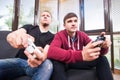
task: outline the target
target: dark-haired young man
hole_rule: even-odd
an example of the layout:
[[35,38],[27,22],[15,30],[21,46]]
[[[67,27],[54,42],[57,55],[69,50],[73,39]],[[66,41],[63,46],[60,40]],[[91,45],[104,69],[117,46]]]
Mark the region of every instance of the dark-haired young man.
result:
[[[106,38],[105,41],[100,41],[94,42],[90,39],[86,33],[77,30],[78,28],[78,18],[76,14],[74,13],[69,13],[64,17],[64,21],[63,19],[65,29],[61,31],[58,32],[55,36],[52,42],[49,47],[47,57],[51,59],[53,59],[53,71],[52,80],[67,80],[66,71],[66,70],[73,69],[89,69],[95,67],[96,67],[96,69],[97,75],[99,80],[113,80],[113,78],[108,61],[106,57],[104,56],[108,51],[109,46],[111,45],[111,41],[110,40]],[[33,64],[36,62],[32,61],[28,64]],[[102,46],[101,47],[97,47],[95,46],[99,45],[102,44]],[[27,56],[31,55],[27,53],[26,53]],[[106,33],[100,33],[103,35]]]

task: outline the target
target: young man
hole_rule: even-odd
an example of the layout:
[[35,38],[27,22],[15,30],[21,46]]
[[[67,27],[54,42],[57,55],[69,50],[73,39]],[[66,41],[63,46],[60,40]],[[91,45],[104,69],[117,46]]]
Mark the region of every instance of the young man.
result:
[[[7,39],[7,40],[13,47],[17,48],[21,48],[18,53],[16,57],[18,58],[5,59],[1,59],[0,62],[0,80],[5,80],[5,78],[7,78],[11,80],[12,78],[12,80],[17,77],[21,76],[26,75],[32,78],[32,80],[49,80],[52,72],[53,70],[53,66],[50,60],[46,59],[46,57],[44,54],[42,58],[38,58],[41,60],[37,61],[36,58],[35,60],[33,56],[29,56],[30,59],[27,59],[28,58],[24,55],[24,51],[25,49],[28,45],[27,39],[30,38],[36,43],[34,44],[41,47],[40,49],[44,52],[42,53],[46,54],[46,51],[41,49],[44,48],[45,50],[45,46],[51,42],[54,36],[50,31],[49,33],[49,26],[51,22],[51,17],[52,19],[51,13],[48,11],[43,11],[40,16],[40,25],[38,26],[29,25],[25,25],[21,28],[8,34]],[[36,61],[40,63],[39,64],[35,64],[28,66],[30,65],[26,62],[30,62],[30,60],[31,59],[34,59],[35,63]]]
[[[76,14],[72,13],[68,13],[64,18],[64,25],[65,29],[57,33],[54,38],[49,48],[48,54],[48,58],[56,60],[57,61],[53,63],[54,70],[53,75],[53,79],[56,80],[67,80],[66,71],[66,70],[73,69],[87,69],[91,68],[96,67],[97,77],[98,75],[98,80],[113,80],[112,74],[110,69],[109,64],[106,57],[103,55],[106,54],[108,51],[108,49],[111,44],[111,41],[106,38],[105,41],[99,41],[95,42],[91,41],[91,40],[84,32],[76,30],[78,29],[78,18]],[[101,47],[97,47],[97,45],[101,45],[99,44],[103,45]],[[106,33],[100,33],[103,35]],[[58,61],[60,62],[57,62]]]

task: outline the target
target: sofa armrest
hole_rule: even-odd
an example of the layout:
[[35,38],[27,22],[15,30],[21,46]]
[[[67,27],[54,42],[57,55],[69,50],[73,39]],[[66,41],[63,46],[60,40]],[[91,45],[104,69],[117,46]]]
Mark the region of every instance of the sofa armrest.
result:
[[0,59],[10,58],[15,57],[19,49],[16,49],[11,46],[7,41],[6,39],[7,35],[12,31],[0,31]]

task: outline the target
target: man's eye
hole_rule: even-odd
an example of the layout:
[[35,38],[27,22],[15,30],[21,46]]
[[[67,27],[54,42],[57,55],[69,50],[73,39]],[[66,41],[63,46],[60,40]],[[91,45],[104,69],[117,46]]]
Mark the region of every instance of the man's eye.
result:
[[76,22],[77,22],[77,20],[73,21]]
[[47,17],[50,17],[48,14]]

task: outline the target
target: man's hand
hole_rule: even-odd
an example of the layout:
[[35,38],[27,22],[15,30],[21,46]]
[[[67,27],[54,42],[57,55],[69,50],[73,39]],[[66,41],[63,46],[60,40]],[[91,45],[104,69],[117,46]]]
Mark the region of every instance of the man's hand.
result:
[[[105,37],[105,40],[100,40],[93,42],[92,41],[87,44],[83,49],[82,54],[84,62],[85,61],[91,61],[97,59],[99,57],[101,48],[109,48],[111,44],[111,43],[110,39],[109,39]],[[101,35],[105,35],[105,32],[101,32]],[[99,47],[95,47],[98,45],[102,45]]]
[[106,38],[104,42],[102,44],[101,48],[109,48],[110,47],[112,43],[110,39]]
[[101,48],[109,48],[110,47],[112,42],[110,42],[112,41],[105,36],[106,33],[105,32],[101,32],[102,33],[99,35],[104,35],[105,39],[105,41],[104,39],[102,45],[101,43]]
[[82,52],[83,60],[86,61],[91,61],[97,59],[99,57],[101,48],[99,47],[94,47],[102,43],[102,41],[92,42],[93,41],[90,42],[84,47]]
[[[42,56],[41,55],[41,54],[40,54],[36,51],[35,50],[33,54],[30,54],[26,49],[24,52],[25,54],[28,58],[28,64],[32,67],[36,67],[40,65],[41,65],[42,61],[43,63],[47,57],[48,49],[49,49],[49,45],[46,45],[44,49],[40,47],[38,47],[39,51],[40,49],[42,53]],[[34,54],[36,57],[36,58],[33,56]]]
[[27,44],[27,39],[30,38],[34,41],[34,38],[28,34],[26,34],[26,30],[24,28],[20,28],[22,29],[19,29],[8,34],[7,36],[7,40],[10,44],[12,46],[15,48],[20,48],[27,47],[28,43]]

